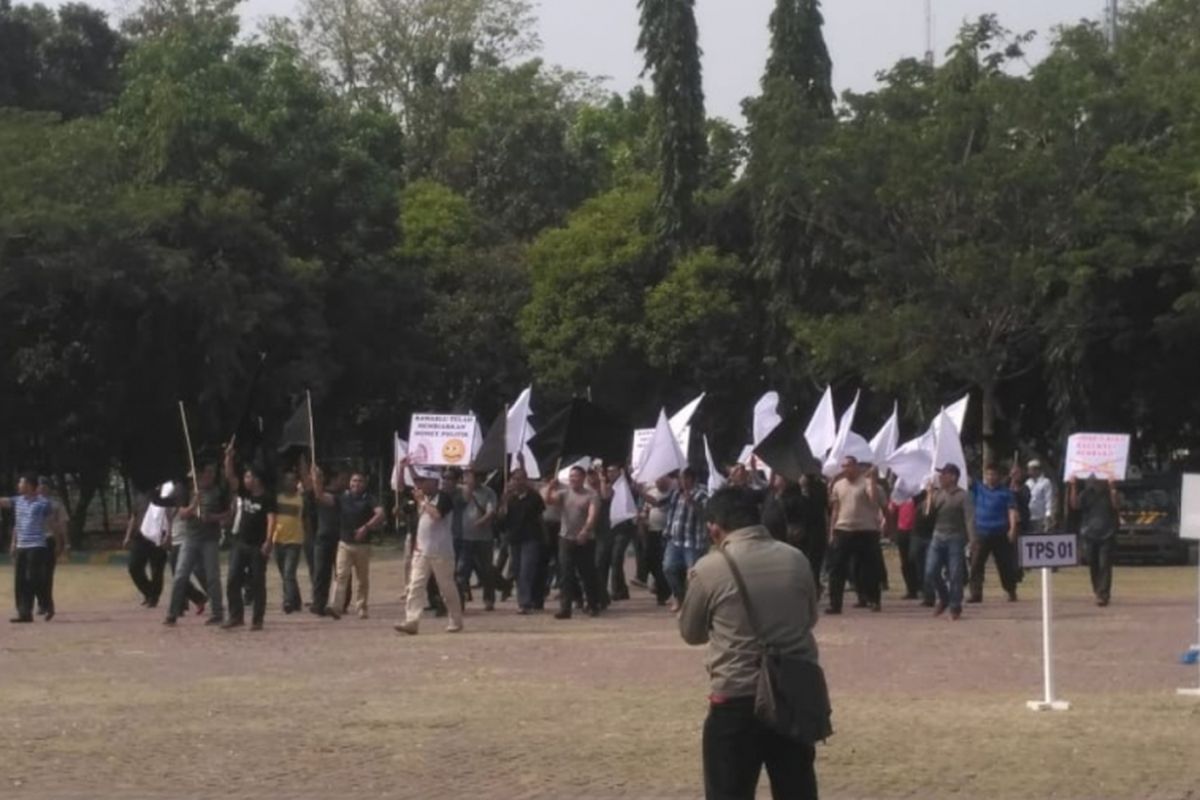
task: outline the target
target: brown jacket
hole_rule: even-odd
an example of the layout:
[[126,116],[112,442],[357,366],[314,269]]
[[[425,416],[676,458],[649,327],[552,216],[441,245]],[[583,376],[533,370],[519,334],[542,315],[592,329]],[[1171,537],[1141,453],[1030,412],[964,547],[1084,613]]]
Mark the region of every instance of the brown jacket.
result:
[[[818,650],[812,631],[817,619],[817,589],[807,557],[790,545],[775,541],[764,526],[754,526],[730,533],[723,546],[737,565],[748,588],[764,637],[782,652],[818,662]],[[713,694],[725,697],[754,696],[759,667],[759,648],[734,579],[722,554],[713,551],[697,562],[689,574],[687,591],[679,619],[681,637],[690,645],[708,644],[706,663]]]

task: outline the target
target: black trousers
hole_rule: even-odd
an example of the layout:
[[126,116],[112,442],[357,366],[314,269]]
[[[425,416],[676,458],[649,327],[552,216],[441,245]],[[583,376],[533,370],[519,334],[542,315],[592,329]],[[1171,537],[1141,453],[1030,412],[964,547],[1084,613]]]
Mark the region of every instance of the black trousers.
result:
[[605,608],[611,604],[611,597],[608,587],[608,583],[612,567],[614,539],[612,530],[596,531],[594,539],[595,543],[595,561],[597,594],[600,607]]
[[913,552],[917,538],[911,531],[897,531],[895,539],[907,598],[911,599],[917,597],[920,593],[923,583],[924,568],[917,569],[916,563],[913,559]]
[[704,726],[702,749],[706,800],[754,800],[761,770],[766,767],[774,800],[817,800],[818,794],[815,766],[815,747],[781,736],[763,725],[754,715],[754,698],[735,698],[719,703],[712,703]]
[[[194,569],[185,586],[185,597],[186,601],[194,604],[198,607],[207,603],[208,595],[192,581],[198,582],[200,586],[208,586],[207,574],[202,559]],[[170,566],[172,576],[176,575],[181,545],[172,545],[168,557],[168,562]],[[186,608],[181,606],[180,613]]]
[[[338,546],[338,541],[336,537],[322,538],[314,540],[312,584],[312,609],[318,613],[322,613],[327,609],[330,598],[330,591]],[[342,609],[336,609],[340,613]]]
[[919,586],[919,591],[922,601],[927,605],[933,606],[935,600],[935,588],[926,584],[924,578],[928,551],[931,543],[931,537],[926,537],[915,534],[910,534],[908,549],[908,559],[909,569],[916,570],[920,577]]
[[1105,601],[1109,600],[1111,596],[1113,565],[1113,555],[1114,539],[1098,540],[1082,538],[1088,563],[1093,591],[1097,599]]
[[53,556],[52,549],[45,547],[34,547],[32,548],[16,548],[14,556],[14,589],[17,617],[25,620],[32,619],[35,599],[44,596],[44,585],[46,578],[47,563]]
[[157,545],[139,533],[134,535],[131,545],[128,569],[132,580],[148,605],[155,606],[158,602],[164,588],[164,573],[169,555],[163,547]]
[[855,588],[863,603],[881,603],[881,577],[879,572],[880,556],[879,533],[875,531],[835,531],[832,544],[828,554],[830,564],[829,589],[830,607],[839,612],[842,608],[846,581],[852,559],[856,563]]
[[588,610],[599,610],[599,600],[595,562],[596,545],[593,539],[581,544],[573,540],[560,538],[558,548],[559,583],[560,597],[560,611],[567,616],[571,613],[574,601],[585,598]]
[[827,547],[827,537],[816,532],[808,532],[796,542],[792,544],[803,553],[809,562],[819,594],[821,590],[821,582]]
[[996,533],[989,535],[982,535],[977,537],[976,545],[971,557],[969,579],[970,599],[975,602],[981,601],[983,592],[983,582],[986,565],[989,555],[993,558],[999,575],[1002,587],[1005,592],[1015,592],[1017,581],[1014,549],[1006,533]]
[[37,603],[39,611],[43,613],[55,610],[53,590],[54,586],[54,580],[58,557],[57,544],[54,536],[47,536],[47,555],[43,578],[37,591]]
[[613,529],[613,542],[611,560],[610,596],[614,600],[622,600],[629,599],[629,592],[625,574],[625,561],[630,544],[638,541],[637,529],[633,521],[625,521]]
[[235,540],[230,550],[229,573],[226,593],[230,620],[244,621],[244,606],[243,589],[247,591],[248,599],[252,607],[252,622],[261,623],[265,617],[266,597],[266,571],[267,561],[260,546],[250,545]]
[[646,531],[644,543],[644,554],[646,565],[649,575],[653,577],[655,594],[659,605],[665,605],[671,595],[671,589],[663,568],[665,548],[665,543],[662,531]]
[[[548,596],[552,581],[556,579],[559,571],[558,566],[559,522],[544,521],[544,536],[541,565],[539,571],[539,584],[542,588],[541,594],[542,598]],[[541,604],[536,608],[542,608]]]
[[485,607],[494,607],[497,581],[493,559],[494,555],[494,543],[490,540],[483,541],[463,540],[456,566],[456,580],[460,595],[465,601],[470,587],[470,577],[472,572],[478,575],[482,589]]

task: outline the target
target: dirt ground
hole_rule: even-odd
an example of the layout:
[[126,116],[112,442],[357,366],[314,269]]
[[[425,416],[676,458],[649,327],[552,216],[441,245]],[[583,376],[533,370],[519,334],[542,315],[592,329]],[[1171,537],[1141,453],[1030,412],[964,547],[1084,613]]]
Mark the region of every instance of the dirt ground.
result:
[[[440,620],[427,619],[419,636],[405,639],[390,630],[400,615],[401,563],[393,557],[373,563],[371,619],[334,621],[281,613],[278,576],[272,574],[266,631],[220,632],[191,615],[172,630],[161,626],[162,611],[142,609],[122,567],[65,565],[57,577],[59,615],[52,623],[0,628],[0,797],[205,797],[586,798],[700,798],[699,740],[706,690],[701,651],[681,644],[672,618],[641,592],[598,620],[516,616],[511,601],[491,614],[469,607],[464,634],[447,635]],[[1198,672],[1177,662],[1196,634],[1195,568],[1117,568],[1113,606],[1099,610],[1088,598],[1085,570],[1062,571],[1055,577],[1058,692],[1073,708],[1064,714],[1031,713],[1024,703],[1041,695],[1039,606],[1036,575],[1026,579],[1019,604],[1000,603],[993,575],[990,596],[954,624],[898,597],[896,564],[882,615],[858,611],[820,621],[818,637],[834,700],[836,735],[818,751],[818,772],[824,798],[1067,798],[1071,800],[1171,800],[1200,797],[1200,701],[1175,696],[1175,688],[1200,681]]]

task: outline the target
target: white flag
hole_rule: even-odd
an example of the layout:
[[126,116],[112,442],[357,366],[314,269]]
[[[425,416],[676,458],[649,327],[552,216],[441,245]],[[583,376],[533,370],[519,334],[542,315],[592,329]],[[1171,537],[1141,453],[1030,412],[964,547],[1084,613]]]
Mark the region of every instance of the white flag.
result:
[[561,468],[557,476],[559,484],[567,484],[571,471],[578,467],[582,468],[585,472],[591,469],[592,463],[592,458],[586,455],[573,463],[565,466]]
[[873,463],[879,466],[881,471],[886,471],[886,463],[888,459],[896,449],[898,445],[899,430],[898,425],[898,403],[891,416],[869,444],[873,455]]
[[762,396],[755,406],[753,421],[753,444],[757,446],[783,421],[778,412],[778,407],[780,400],[778,393],[771,391]]
[[669,419],[669,424],[685,456],[688,454],[690,439],[691,423],[698,408],[706,395],[702,394],[686,405]]
[[528,422],[531,412],[531,387],[527,387],[509,408],[506,418],[506,454],[511,455],[522,453],[524,446],[532,436]]
[[614,483],[612,487],[613,495],[610,508],[610,525],[614,527],[626,521],[634,519],[637,515],[637,510],[632,491],[623,472]]
[[828,385],[805,431],[805,437],[812,453],[817,460],[823,460],[835,443],[837,432],[837,422],[834,409],[831,389]]
[[651,483],[663,476],[687,466],[687,462],[671,429],[664,409],[660,414],[654,435],[647,446],[645,454],[633,475],[634,480],[643,484]]
[[843,414],[838,424],[836,438],[825,460],[822,472],[826,478],[834,478],[841,470],[841,463],[846,455],[852,455],[847,452],[847,443],[851,434],[860,395],[857,391],[854,400],[847,410]]
[[472,411],[474,418],[474,438],[472,443],[471,462],[474,462],[478,454],[482,447],[483,441],[483,433],[477,417]]
[[961,437],[964,428],[965,418],[968,410],[970,398],[969,393],[945,409],[956,430]]
[[958,429],[948,410],[943,410],[934,424],[934,431],[936,440],[933,461],[933,470],[940,469],[948,464],[956,465],[960,471],[959,484],[962,489],[968,489],[969,485],[965,458]]
[[411,476],[407,471],[402,469],[401,463],[407,455],[407,442],[401,439],[397,431],[394,435],[394,464],[390,482],[392,490],[396,492],[401,491],[401,485],[412,486]]
[[724,487],[727,483],[726,479],[718,469],[712,455],[707,436],[703,436],[703,440],[708,470],[708,490],[710,494]]
[[903,502],[918,494],[924,487],[933,468],[936,438],[932,427],[921,436],[909,441],[898,447],[883,464],[896,475],[896,481],[892,496],[893,501]]

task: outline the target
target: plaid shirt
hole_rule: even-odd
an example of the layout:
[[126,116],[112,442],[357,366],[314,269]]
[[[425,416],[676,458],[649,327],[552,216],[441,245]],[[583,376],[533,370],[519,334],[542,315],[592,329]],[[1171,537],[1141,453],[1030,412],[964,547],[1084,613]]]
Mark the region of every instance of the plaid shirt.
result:
[[697,486],[690,493],[691,503],[686,502],[689,496],[679,489],[672,490],[667,499],[667,517],[664,532],[670,543],[688,550],[707,550],[707,540],[704,527],[704,511],[707,495],[703,487]]

